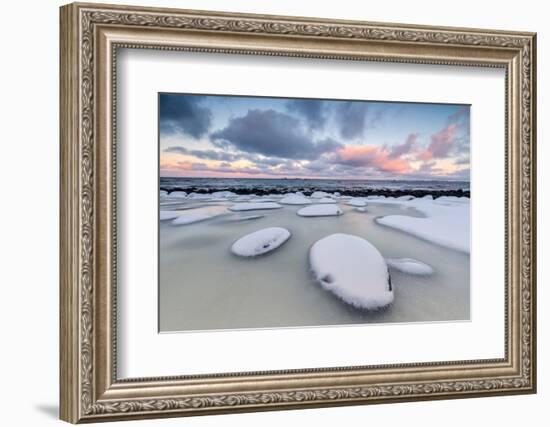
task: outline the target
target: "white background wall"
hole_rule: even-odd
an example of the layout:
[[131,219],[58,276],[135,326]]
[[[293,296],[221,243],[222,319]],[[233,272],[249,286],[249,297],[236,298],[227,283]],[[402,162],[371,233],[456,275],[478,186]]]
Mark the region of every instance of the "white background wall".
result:
[[[59,425],[57,418],[58,386],[58,139],[58,6],[63,4],[56,0],[28,1],[5,2],[2,6],[0,85],[0,181],[1,185],[0,232],[0,315],[1,323],[0,377],[1,425],[36,426]],[[532,0],[487,2],[464,0],[460,2],[391,0],[379,2],[348,0],[329,1],[281,0],[272,1],[222,0],[143,1],[133,0],[133,4],[188,8],[394,22],[538,31],[539,203],[538,247],[539,253],[538,290],[539,312],[539,395],[484,398],[476,399],[246,414],[124,423],[124,426],[171,425],[203,426],[312,425],[379,425],[396,426],[400,424],[429,426],[500,425],[547,425],[550,400],[550,378],[547,367],[550,359],[550,338],[547,331],[550,321],[550,294],[548,290],[550,243],[543,236],[550,236],[550,204],[544,197],[548,194],[550,150],[545,143],[550,129],[542,118],[550,116],[550,103],[546,76],[550,75],[550,31],[543,2]]]

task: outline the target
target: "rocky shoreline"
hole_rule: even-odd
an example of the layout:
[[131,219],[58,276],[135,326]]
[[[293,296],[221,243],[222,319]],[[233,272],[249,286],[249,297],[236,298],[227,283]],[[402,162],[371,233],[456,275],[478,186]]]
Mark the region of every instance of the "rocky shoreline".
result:
[[249,195],[266,196],[276,194],[285,194],[298,191],[302,192],[305,196],[309,196],[316,191],[323,191],[329,193],[339,192],[341,196],[362,197],[374,196],[397,197],[405,196],[409,195],[418,198],[430,195],[435,199],[443,196],[462,197],[470,198],[470,191],[465,191],[461,189],[455,190],[433,190],[416,189],[412,190],[380,189],[337,188],[339,187],[325,188],[321,187],[297,188],[287,188],[283,187],[277,188],[243,188],[223,187],[206,189],[202,187],[183,187],[161,186],[159,190],[168,192],[168,194],[174,191],[184,191],[188,193],[210,194],[215,192],[226,191],[230,191],[238,195]]

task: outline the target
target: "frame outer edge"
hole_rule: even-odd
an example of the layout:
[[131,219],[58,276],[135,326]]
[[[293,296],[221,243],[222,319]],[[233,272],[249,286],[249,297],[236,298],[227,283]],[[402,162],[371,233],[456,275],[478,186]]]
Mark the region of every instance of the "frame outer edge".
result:
[[531,73],[530,77],[531,81],[531,100],[530,109],[531,121],[530,125],[531,129],[531,198],[530,202],[531,214],[531,227],[532,231],[531,240],[531,323],[531,384],[532,392],[536,394],[538,382],[537,371],[537,271],[537,181],[537,99],[537,32],[531,35]]
[[79,156],[78,121],[79,123],[78,103],[78,29],[77,8],[73,5],[60,6],[60,37],[59,41],[60,53],[60,91],[59,95],[60,109],[59,125],[60,143],[60,233],[59,237],[60,257],[60,317],[59,321],[60,369],[59,373],[60,383],[60,396],[59,419],[75,424],[79,419],[79,361],[80,357],[79,346],[79,280],[78,276],[79,266],[79,235],[78,176]]
[[[374,395],[355,397],[355,389],[345,389],[334,401],[331,393],[341,390],[329,389],[318,391],[327,394],[326,399],[315,390],[300,390],[277,393],[273,390],[259,395],[247,393],[228,395],[193,396],[185,400],[161,398],[157,399],[97,401],[95,371],[96,333],[90,321],[95,313],[97,276],[89,269],[95,265],[94,246],[88,239],[96,237],[94,202],[96,191],[93,175],[98,171],[94,151],[95,111],[82,110],[97,93],[87,91],[91,87],[95,92],[94,71],[90,74],[85,60],[94,60],[94,37],[82,39],[81,29],[86,29],[89,21],[80,21],[82,9],[88,7],[93,11],[140,12],[193,13],[204,31],[218,31],[214,18],[241,17],[253,25],[271,17],[256,15],[221,13],[77,3],[61,7],[60,62],[60,160],[61,166],[60,231],[60,349],[61,419],[72,423],[220,413],[377,403],[387,400]],[[439,392],[435,384],[423,384],[424,392],[417,391],[414,384],[401,386],[405,392],[411,387],[411,393],[391,395],[388,401],[434,400],[441,398],[459,398],[490,395],[532,393],[536,391],[536,315],[535,311],[536,271],[535,257],[536,253],[536,149],[536,97],[536,35],[532,33],[509,33],[467,29],[462,43],[472,46],[478,43],[516,50],[521,49],[527,54],[521,59],[531,62],[522,69],[528,69],[526,86],[519,85],[520,93],[528,96],[523,99],[524,111],[531,116],[519,124],[530,135],[522,141],[527,152],[519,172],[527,178],[518,196],[523,196],[526,245],[524,254],[527,258],[523,306],[528,315],[524,317],[524,344],[519,353],[520,360],[527,360],[521,377],[493,388],[493,382],[478,380],[468,394],[452,388],[453,384],[442,384]],[[423,28],[430,32],[446,31],[443,38],[423,37],[418,30],[420,43],[434,45],[445,43],[452,45],[461,43],[452,38],[454,28],[404,26],[396,39],[412,36],[416,40],[413,28]],[[271,18],[283,19],[299,37],[312,36],[296,24],[301,23],[313,29],[328,21],[280,16]],[[334,34],[327,28],[317,28],[326,39],[363,38],[356,28],[347,28],[351,33]],[[283,34],[283,29],[268,26],[266,33]],[[237,32],[247,33],[257,31],[253,26],[244,28],[238,27]],[[147,19],[141,24],[130,20],[131,25],[149,25]],[[352,25],[348,22],[335,21],[334,24]],[[387,397],[382,386],[380,397]],[[110,16],[105,16],[105,22],[109,22]],[[386,24],[391,31],[393,24]]]

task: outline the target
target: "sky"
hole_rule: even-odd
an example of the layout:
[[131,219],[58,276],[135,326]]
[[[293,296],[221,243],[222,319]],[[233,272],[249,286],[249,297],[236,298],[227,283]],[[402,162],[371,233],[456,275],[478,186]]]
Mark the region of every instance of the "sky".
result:
[[172,94],[161,93],[159,99],[160,175],[167,177],[298,178],[441,180],[470,180],[470,109],[468,105],[281,98],[216,95]]

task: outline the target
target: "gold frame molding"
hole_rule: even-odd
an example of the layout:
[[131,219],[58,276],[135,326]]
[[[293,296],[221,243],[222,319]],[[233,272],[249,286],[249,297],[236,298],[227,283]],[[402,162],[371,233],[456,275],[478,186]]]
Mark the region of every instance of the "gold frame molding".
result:
[[[252,411],[528,393],[536,392],[536,236],[535,103],[536,37],[535,33],[361,22],[77,3],[61,7],[60,64],[61,211],[60,228],[60,417],[71,423]],[[117,379],[116,372],[116,72],[117,48],[158,49],[357,60],[494,67],[505,69],[506,141],[505,274],[505,355],[504,359],[243,373],[164,378]]]

